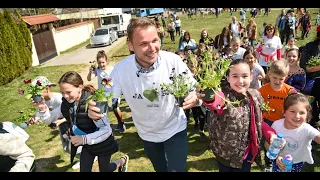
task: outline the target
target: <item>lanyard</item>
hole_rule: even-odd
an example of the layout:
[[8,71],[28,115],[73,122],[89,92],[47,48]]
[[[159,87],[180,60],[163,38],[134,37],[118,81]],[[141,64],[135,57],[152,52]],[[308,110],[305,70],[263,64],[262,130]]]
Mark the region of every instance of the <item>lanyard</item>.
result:
[[73,124],[76,124],[76,109],[77,111],[76,100],[73,104]]

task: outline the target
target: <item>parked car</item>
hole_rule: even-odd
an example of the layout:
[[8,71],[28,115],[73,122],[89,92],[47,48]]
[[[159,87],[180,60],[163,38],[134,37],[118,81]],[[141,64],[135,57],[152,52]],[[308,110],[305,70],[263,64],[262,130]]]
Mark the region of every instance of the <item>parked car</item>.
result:
[[91,47],[95,47],[111,45],[114,41],[118,40],[117,30],[116,32],[114,29],[114,27],[109,26],[111,27],[106,26],[106,27],[97,28],[95,32],[93,33],[91,38],[90,41]]

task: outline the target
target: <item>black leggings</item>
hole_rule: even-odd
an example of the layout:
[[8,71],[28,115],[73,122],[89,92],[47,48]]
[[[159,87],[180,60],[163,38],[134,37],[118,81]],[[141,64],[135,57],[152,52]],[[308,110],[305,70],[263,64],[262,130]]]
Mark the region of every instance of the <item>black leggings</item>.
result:
[[175,31],[168,31],[170,35],[171,41],[174,42],[175,42]]
[[312,106],[312,117],[309,123],[314,127],[318,126],[317,125],[318,120],[319,122],[319,111],[320,95],[319,93],[320,89],[320,78],[316,78],[314,84],[312,88],[311,95],[311,96],[315,97],[315,99],[313,103],[311,104]]
[[[199,130],[202,131],[204,130],[205,121],[205,117],[206,117],[204,113],[201,108],[202,107],[194,107],[191,109],[192,111],[193,117],[195,121],[195,124],[199,124],[198,123],[200,124]],[[187,119],[189,119],[190,112],[190,109],[187,109],[186,112]]]
[[[92,166],[94,162],[95,155],[89,152],[87,148],[83,146],[81,153],[80,160],[80,172],[91,172],[92,170]],[[101,172],[112,172],[116,170],[117,169],[117,165],[114,163],[110,163],[111,155],[106,155],[104,156],[98,156],[99,170]]]

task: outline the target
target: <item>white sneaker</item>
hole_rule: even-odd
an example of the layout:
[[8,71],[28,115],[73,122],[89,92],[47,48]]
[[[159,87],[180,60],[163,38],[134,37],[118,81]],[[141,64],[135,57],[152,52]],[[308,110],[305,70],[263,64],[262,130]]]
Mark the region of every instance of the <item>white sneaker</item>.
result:
[[77,161],[72,167],[73,170],[79,169],[80,167],[80,161]]
[[119,167],[118,171],[121,172],[127,172],[128,167],[129,157],[128,155],[125,155],[120,158],[124,158],[126,161],[123,165]]
[[264,170],[264,172],[272,172],[272,167],[266,167]]

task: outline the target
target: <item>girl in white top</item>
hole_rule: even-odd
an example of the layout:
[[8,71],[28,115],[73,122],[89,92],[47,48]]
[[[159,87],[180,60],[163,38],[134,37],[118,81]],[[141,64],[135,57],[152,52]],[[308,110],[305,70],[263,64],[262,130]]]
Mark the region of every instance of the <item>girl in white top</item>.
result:
[[273,25],[269,24],[265,26],[264,35],[262,38],[262,42],[258,42],[256,51],[259,52],[260,56],[259,60],[259,64],[264,68],[265,72],[266,72],[270,62],[279,60],[281,57],[281,52],[282,44],[280,38],[277,36],[275,36],[275,29]]
[[252,46],[248,46],[246,51],[244,53],[243,58],[249,65],[251,70],[252,76],[253,77],[251,82],[250,83],[250,87],[248,88],[251,88],[259,90],[261,86],[261,80],[265,79],[265,73],[263,69],[256,61],[256,54]]
[[87,76],[87,80],[90,81],[92,80],[92,75],[93,73],[94,77],[98,77],[98,88],[100,88],[102,87],[101,83],[102,79],[106,78],[110,78],[109,77],[113,68],[112,66],[109,66],[108,60],[104,50],[102,50],[97,53],[96,60],[98,64],[98,68],[94,68],[91,66],[90,66],[88,75]]
[[[102,79],[106,78],[110,78],[109,77],[114,67],[110,66],[108,62],[108,59],[106,55],[104,50],[101,50],[97,53],[96,60],[98,64],[98,68],[93,69],[93,68],[94,67],[90,66],[89,72],[87,76],[87,80],[91,82],[92,76],[93,73],[94,77],[98,77],[98,89],[103,87],[102,85],[101,83]],[[124,122],[122,118],[122,113],[119,108],[121,98],[119,97],[117,101],[117,105],[118,107],[114,108],[114,113],[118,121],[118,126],[117,124],[116,130],[119,130],[120,132],[124,132],[126,129]],[[109,92],[111,92],[111,88],[104,87]]]
[[179,35],[180,37],[181,33],[181,21],[179,17],[180,16],[176,16],[176,19],[174,21],[175,25],[176,35]]
[[287,96],[284,101],[284,105],[283,114],[285,118],[276,121],[272,124],[272,128],[278,133],[282,133],[284,136],[282,137],[286,140],[286,144],[279,154],[275,161],[273,163],[273,172],[277,172],[281,170],[284,170],[286,166],[282,162],[283,157],[288,154],[292,155],[294,164],[291,172],[300,172],[305,162],[309,164],[313,164],[314,162],[312,155],[311,148],[312,150],[311,141],[313,140],[319,144],[320,142],[320,132],[309,124],[307,122],[311,115],[311,106],[309,102],[307,97],[303,94],[299,93],[295,93]]
[[281,53],[282,53],[281,56],[283,58],[285,58],[286,54],[286,51],[290,49],[295,49],[299,50],[299,49],[295,44],[295,39],[294,37],[290,37],[288,41],[288,44],[284,46],[283,47]]

